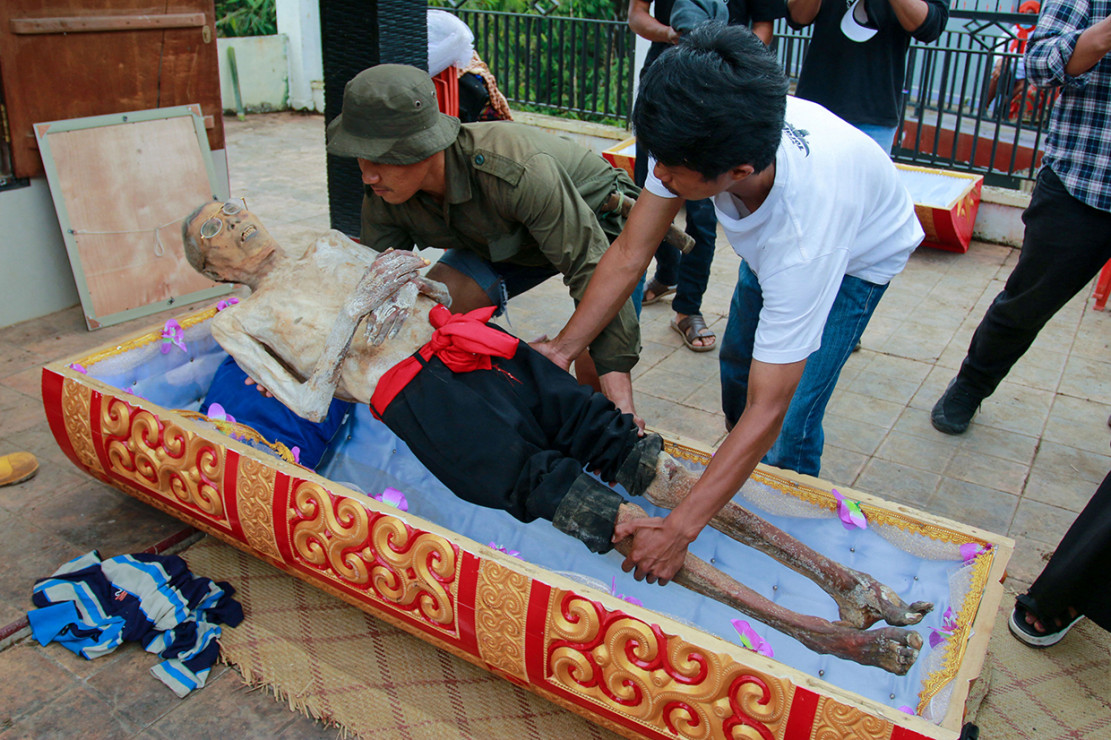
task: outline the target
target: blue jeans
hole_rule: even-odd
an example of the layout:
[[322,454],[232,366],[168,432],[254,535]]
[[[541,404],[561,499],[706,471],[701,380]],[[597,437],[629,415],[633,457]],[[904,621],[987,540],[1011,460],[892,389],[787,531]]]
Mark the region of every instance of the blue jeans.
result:
[[867,135],[878,143],[889,156],[892,151],[895,137],[898,127],[894,126],[890,127],[873,124],[867,124],[848,122],[852,125]]
[[[778,438],[762,460],[766,464],[810,475],[818,475],[824,442],[822,423],[824,412],[843,367],[863,333],[887,287],[846,275],[825,323],[820,348],[809,356],[801,379],[791,401]],[[762,305],[762,291],[755,275],[743,261],[740,266],[737,285],[731,303],[728,321],[721,343],[719,362],[723,409],[729,428],[737,423],[746,406],[749,373],[757,325]]]
[[678,285],[672,304],[673,310],[684,315],[700,315],[702,298],[708,284],[715,249],[717,222],[712,199],[686,201],[686,233],[694,239],[694,246],[688,254],[681,254],[677,247],[662,242],[655,253],[656,265],[655,280],[666,285]]

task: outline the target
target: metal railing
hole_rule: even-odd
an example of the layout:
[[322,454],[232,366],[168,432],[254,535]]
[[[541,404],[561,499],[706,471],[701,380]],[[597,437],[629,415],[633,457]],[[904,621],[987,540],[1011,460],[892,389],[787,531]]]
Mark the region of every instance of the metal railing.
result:
[[541,112],[567,115],[585,120],[627,125],[632,110],[635,38],[624,21],[586,19],[561,16],[482,11],[459,8],[453,11],[474,31],[476,49],[493,73],[502,92],[514,106]]
[[[1030,24],[1032,16],[1012,13],[952,10],[948,30],[932,45],[912,42],[907,59],[904,119],[900,126],[894,158],[900,162],[983,174],[987,183],[1016,188],[1035,177],[1048,116],[1055,94],[1016,81],[1015,72],[1022,54],[1012,47],[1015,23]],[[632,110],[635,37],[624,21],[485,11],[458,7],[452,9],[474,32],[476,50],[490,68],[512,107],[628,126]],[[797,78],[810,38],[810,30],[795,31],[782,19],[776,21],[775,51],[793,83]],[[998,67],[997,84],[991,85],[992,72]]]

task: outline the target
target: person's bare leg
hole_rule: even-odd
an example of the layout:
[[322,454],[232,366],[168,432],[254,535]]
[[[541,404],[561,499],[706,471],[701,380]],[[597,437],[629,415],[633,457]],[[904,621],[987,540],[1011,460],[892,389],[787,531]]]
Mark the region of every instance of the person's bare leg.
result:
[[[767,521],[733,502],[728,502],[709,524],[733,539],[757,549],[812,580],[830,595],[838,605],[842,622],[856,628],[864,629],[881,620],[893,625],[916,625],[934,606],[928,602],[916,602],[908,606],[893,590],[870,575],[847,567],[817,552]],[[661,451],[657,464],[656,477],[645,492],[645,497],[655,505],[672,509],[688,495],[698,476]]]
[[588,350],[584,350],[574,361],[574,373],[579,384],[591,387],[596,391],[601,391],[601,386],[594,362],[590,356]]
[[465,313],[472,310],[493,305],[489,297],[474,279],[449,266],[438,262],[431,267],[426,275],[428,279],[442,283],[447,289],[452,299],[450,309],[452,313]]
[[[683,566],[672,580],[690,589],[738,610],[797,640],[814,652],[833,655],[865,665],[875,666],[898,675],[905,675],[916,660],[923,642],[918,633],[899,627],[887,627],[870,630],[857,629],[813,616],[802,615],[779,606],[702,560],[688,553]],[[638,505],[625,503],[618,510],[617,522],[643,517],[647,515]],[[632,537],[615,544],[615,549],[627,556],[631,550]]]

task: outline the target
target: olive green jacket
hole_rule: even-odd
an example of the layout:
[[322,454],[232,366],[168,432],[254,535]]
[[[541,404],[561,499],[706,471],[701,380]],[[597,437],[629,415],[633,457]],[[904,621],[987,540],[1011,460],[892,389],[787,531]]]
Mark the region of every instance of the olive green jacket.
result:
[[[601,157],[568,140],[508,121],[463,124],[455,142],[445,150],[445,196],[442,203],[422,191],[403,204],[391,206],[366,187],[362,208],[361,242],[375,250],[435,247],[471,250],[491,262],[507,262],[527,266],[550,266],[561,274],[577,306],[602,254],[624,226],[625,217],[597,212],[614,190],[635,197],[639,191],[625,172],[613,167]],[[628,371],[637,363],[641,336],[631,299],[589,347],[599,373]]]

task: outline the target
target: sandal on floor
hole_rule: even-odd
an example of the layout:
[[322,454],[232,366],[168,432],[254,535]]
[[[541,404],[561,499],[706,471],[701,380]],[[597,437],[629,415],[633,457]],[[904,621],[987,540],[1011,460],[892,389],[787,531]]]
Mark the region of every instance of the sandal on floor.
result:
[[[705,352],[716,348],[716,334],[708,328],[702,315],[689,315],[682,319],[677,321],[673,318],[670,324],[672,329],[679,333],[685,345],[694,352]],[[693,343],[698,339],[711,339],[715,339],[714,343],[700,346]]]
[[[1040,618],[1037,613],[1035,604],[1032,598],[1024,594],[1016,598],[1016,603],[1008,622],[1009,629],[1014,636],[1022,642],[1031,647],[1038,648],[1045,648],[1057,644],[1084,615],[1080,615],[1070,619],[1067,615],[1054,620]],[[1033,624],[1026,623],[1026,614],[1032,614],[1039,621],[1048,628],[1049,624],[1055,622],[1061,625],[1055,630],[1048,630],[1040,633]]]
[[642,305],[650,305],[657,302],[667,295],[675,293],[677,286],[668,286],[659,281],[654,277],[645,285],[644,292],[645,297],[650,292],[654,295],[650,298],[646,297],[642,298]]

